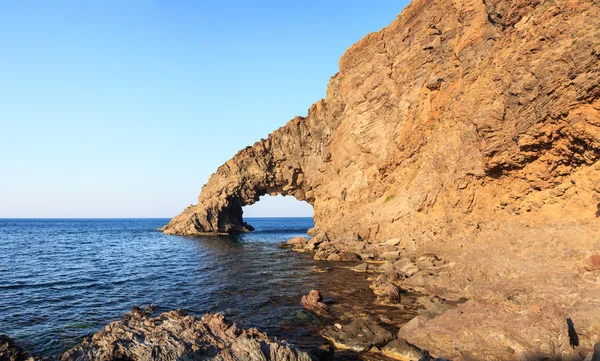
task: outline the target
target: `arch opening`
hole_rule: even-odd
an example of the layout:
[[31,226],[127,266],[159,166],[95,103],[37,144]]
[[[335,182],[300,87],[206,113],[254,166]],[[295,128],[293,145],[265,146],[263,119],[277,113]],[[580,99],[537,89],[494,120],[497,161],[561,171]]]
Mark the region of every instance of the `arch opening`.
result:
[[285,196],[281,194],[273,195],[266,194],[259,197],[259,200],[250,205],[243,206],[243,215],[244,219],[259,218],[281,218],[308,217],[312,218],[314,214],[313,206],[304,200],[299,200],[292,196],[291,195]]

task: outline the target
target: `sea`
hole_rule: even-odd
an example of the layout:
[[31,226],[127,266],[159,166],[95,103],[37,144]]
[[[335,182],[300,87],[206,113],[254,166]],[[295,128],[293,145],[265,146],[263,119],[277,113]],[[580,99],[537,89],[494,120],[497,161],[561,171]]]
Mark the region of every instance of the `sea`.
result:
[[196,237],[170,236],[156,230],[167,223],[169,219],[0,219],[0,333],[8,335],[26,349],[47,356],[55,356],[79,343],[83,338],[103,329],[106,324],[121,318],[135,306],[153,305],[159,312],[175,309],[181,309],[199,316],[207,312],[222,312],[227,318],[243,327],[256,327],[272,336],[308,345],[321,339],[317,331],[327,322],[302,309],[300,298],[312,289],[326,290],[345,302],[365,303],[374,302],[367,278],[349,270],[349,266],[313,260],[312,255],[278,247],[281,243],[295,236],[304,235],[313,225],[313,218],[247,218],[256,231],[240,235]]

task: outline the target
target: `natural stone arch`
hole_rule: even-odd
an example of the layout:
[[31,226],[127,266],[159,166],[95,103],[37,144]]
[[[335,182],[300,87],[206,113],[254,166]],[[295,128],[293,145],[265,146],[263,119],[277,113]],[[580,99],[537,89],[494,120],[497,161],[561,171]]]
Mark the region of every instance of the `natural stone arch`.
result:
[[[542,18],[554,5],[541,2],[530,6],[527,1],[467,0],[459,8],[453,1],[422,1],[406,8],[391,25],[353,45],[340,59],[340,72],[330,81],[326,98],[311,106],[307,117],[298,117],[256,144],[243,150],[219,168],[204,187],[196,206],[189,207],[163,229],[170,234],[211,234],[249,231],[250,227],[243,222],[241,207],[255,202],[263,194],[287,194],[312,204],[316,228],[330,239],[382,240],[402,236],[416,238],[454,234],[456,223],[479,224],[481,220],[518,217],[527,212],[535,221],[565,220],[554,208],[559,203],[573,210],[576,219],[597,219],[596,183],[598,178],[600,153],[599,35],[598,8],[587,3],[578,9],[565,0],[560,1],[576,26],[569,26],[558,17]],[[556,32],[552,42],[541,42],[539,34],[519,25],[522,20],[534,25],[533,19]],[[536,50],[535,56],[523,56],[523,48]],[[563,54],[578,54],[566,62]]]
[[314,206],[314,197],[304,182],[304,172],[301,164],[293,165],[276,156],[272,149],[271,139],[258,141],[254,146],[244,149],[218,169],[203,188],[197,205],[188,207],[182,214],[174,219],[164,229],[166,233],[189,234],[244,233],[254,229],[243,220],[243,206],[251,205],[258,201],[262,195],[290,195],[301,201],[305,201]]
[[264,194],[290,196],[300,201],[305,201],[315,208],[319,185],[323,176],[317,169],[329,155],[326,151],[332,128],[336,123],[323,123],[322,118],[335,116],[335,111],[326,109],[323,101],[310,109],[309,118],[297,117],[284,126],[258,142],[240,151],[216,171],[202,189],[197,205],[193,205],[185,209],[183,213],[173,219],[163,229],[167,234],[196,235],[232,233],[241,233],[253,230],[252,226],[243,221],[243,206],[255,204]]

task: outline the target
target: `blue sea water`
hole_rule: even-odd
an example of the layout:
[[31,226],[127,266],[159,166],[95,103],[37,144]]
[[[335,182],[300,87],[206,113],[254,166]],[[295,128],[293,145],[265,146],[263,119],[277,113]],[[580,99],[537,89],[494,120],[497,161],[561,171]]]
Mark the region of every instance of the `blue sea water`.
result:
[[322,272],[314,272],[317,264],[310,256],[279,248],[277,244],[297,235],[303,235],[313,224],[312,218],[256,218],[247,220],[257,231],[237,236],[191,237],[168,236],[156,230],[167,223],[169,219],[0,219],[0,332],[9,335],[29,350],[53,356],[80,342],[82,337],[98,331],[108,323],[119,319],[134,305],[156,304],[161,311],[180,308],[199,315],[208,312],[221,312],[244,327],[254,326],[273,335],[295,339],[311,335],[311,330],[302,327],[302,322],[316,323],[301,312],[300,297],[311,289],[332,286],[338,279],[353,282],[351,277],[332,277]]

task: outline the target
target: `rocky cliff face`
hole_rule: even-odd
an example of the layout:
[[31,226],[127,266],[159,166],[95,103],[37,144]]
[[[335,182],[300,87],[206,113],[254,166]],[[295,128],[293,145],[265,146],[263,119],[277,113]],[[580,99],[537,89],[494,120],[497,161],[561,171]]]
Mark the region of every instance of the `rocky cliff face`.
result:
[[[202,190],[197,205],[189,207],[164,228],[165,233],[188,235],[250,231],[251,227],[242,220],[242,206],[252,204],[263,194],[288,194],[313,205],[315,224],[310,248],[323,260],[373,253],[380,247],[388,254],[416,259],[421,255],[433,254],[445,264],[438,270],[423,269],[414,276],[393,281],[399,287],[450,300],[470,299],[459,307],[440,314],[431,313],[400,335],[413,345],[450,359],[536,359],[569,357],[600,341],[600,162],[600,0],[414,0],[389,27],[369,35],[350,48],[340,60],[340,72],[330,80],[326,98],[311,106],[307,117],[295,119],[237,155],[220,167]],[[570,349],[565,318],[573,319],[583,349]]]
[[415,0],[387,28],[366,37],[346,51],[340,62],[340,72],[331,79],[326,98],[311,106],[307,118],[298,117],[250,147],[244,149],[218,169],[203,188],[197,205],[188,208],[163,228],[168,234],[190,234],[242,232],[252,229],[242,219],[242,206],[252,204],[265,194],[290,195],[314,205],[316,228],[334,238],[384,239],[401,234],[421,235],[424,229],[444,229],[455,222],[475,224],[481,220],[535,214],[536,222],[565,221],[565,217],[580,220],[597,218],[600,174],[595,164],[600,154],[600,14],[598,1],[484,0]]

